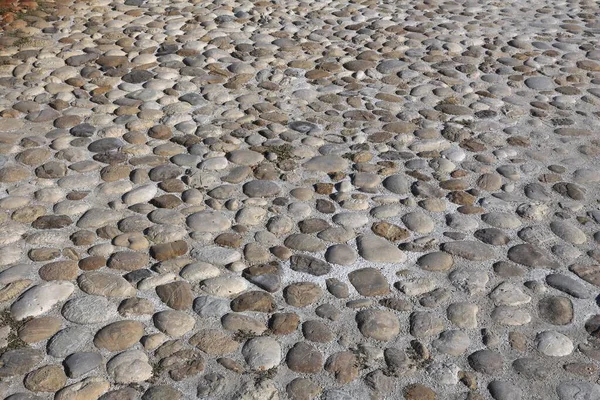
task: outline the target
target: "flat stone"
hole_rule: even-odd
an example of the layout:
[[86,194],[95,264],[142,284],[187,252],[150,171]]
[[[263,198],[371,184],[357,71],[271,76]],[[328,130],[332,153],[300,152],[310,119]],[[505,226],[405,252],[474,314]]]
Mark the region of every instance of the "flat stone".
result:
[[566,356],[572,353],[574,349],[574,346],[572,342],[567,336],[555,331],[545,331],[540,333],[536,336],[535,343],[538,350],[544,355],[557,357]]
[[383,186],[388,190],[396,194],[402,195],[406,195],[410,193],[410,187],[411,183],[406,176],[400,175],[392,175],[388,177],[383,181]]
[[440,351],[440,352],[454,356],[458,356],[463,354],[469,347],[471,342],[468,335],[462,331],[456,330],[448,330],[450,331],[445,331],[440,334],[438,339],[435,339],[432,343],[433,347]]
[[417,260],[417,264],[423,269],[427,271],[434,271],[441,272],[449,270],[453,266],[454,262],[452,256],[445,252],[432,252],[421,257]]
[[24,386],[28,389],[34,392],[56,392],[66,385],[67,379],[62,367],[57,365],[47,365],[31,372],[25,377]]
[[569,267],[569,270],[585,281],[594,285],[600,288],[600,265],[586,265],[574,264]]
[[323,242],[317,238],[311,235],[299,233],[297,234],[293,234],[287,237],[284,242],[285,246],[291,249],[300,251],[313,252],[317,252],[325,250],[325,246]]
[[323,357],[320,351],[310,344],[303,342],[298,342],[289,350],[286,356],[286,362],[289,369],[295,372],[313,374],[321,371],[323,364]]
[[231,309],[236,312],[252,311],[259,312],[272,312],[276,309],[275,301],[271,295],[266,292],[260,291],[250,291],[237,296],[231,303]]
[[106,297],[100,296],[83,296],[75,299],[72,299],[65,303],[61,311],[64,318],[69,321],[79,324],[91,324],[104,323],[116,317],[117,314],[115,308],[110,303]]
[[184,335],[193,329],[197,321],[191,316],[181,311],[169,310],[156,313],[153,317],[154,324],[158,330],[172,337],[179,337]]
[[560,266],[542,251],[542,250],[530,244],[520,244],[510,248],[508,252],[508,257],[511,261],[534,268],[541,268],[556,269]]
[[424,234],[429,233],[434,230],[434,223],[432,219],[427,214],[420,212],[414,212],[406,214],[401,218],[403,222],[408,229],[415,232]]
[[239,348],[239,342],[235,341],[229,334],[219,329],[204,329],[195,334],[190,338],[189,343],[206,353],[212,355],[220,355],[229,354],[235,351]]
[[527,295],[521,290],[517,287],[507,282],[503,282],[494,289],[489,295],[496,305],[501,306],[499,305],[514,306],[523,305],[528,303],[531,301],[531,297]]
[[6,377],[21,376],[25,374],[41,363],[44,359],[44,352],[40,350],[29,348],[19,348],[21,349],[8,350],[0,356],[0,377]]
[[29,317],[35,317],[43,314],[50,310],[54,305],[67,299],[74,292],[74,284],[64,281],[55,281],[40,284],[28,290],[19,297],[11,306],[11,314],[14,319],[19,321]]
[[508,382],[494,380],[488,385],[488,389],[490,393],[495,400],[519,400],[523,398],[523,391],[518,387]]
[[571,223],[567,221],[554,221],[550,223],[550,227],[552,231],[555,235],[569,243],[576,244],[584,244],[587,240],[585,233]]
[[192,251],[191,256],[199,261],[205,262],[209,264],[218,265],[225,265],[233,263],[241,259],[241,254],[237,250],[224,248],[220,247],[210,247],[197,248]]
[[303,282],[301,283],[295,283],[288,286],[284,289],[284,298],[287,303],[295,307],[305,307],[317,301],[322,295],[322,289],[317,285],[311,282]]
[[71,378],[78,378],[87,373],[94,370],[103,364],[103,359],[100,353],[94,352],[80,352],[69,355],[64,362],[67,375]]
[[442,244],[442,250],[452,255],[458,256],[473,261],[486,261],[494,257],[494,253],[490,247],[482,243],[473,241],[456,241],[454,242],[449,242]]
[[85,327],[77,326],[70,326],[60,331],[56,334],[48,341],[47,348],[48,354],[57,358],[63,358],[72,353],[82,350],[91,343],[92,337],[93,336]]
[[19,338],[26,343],[36,343],[48,339],[60,330],[62,323],[60,318],[49,316],[45,316],[43,317],[35,318],[28,321],[22,326],[19,328],[18,333]]
[[145,381],[153,375],[152,367],[148,362],[148,358],[141,350],[130,350],[119,354],[107,362],[107,372],[112,381],[118,384],[126,384]]
[[187,282],[181,281],[169,283],[162,285],[156,286],[156,292],[161,301],[171,308],[177,310],[182,310],[190,308],[192,306],[192,302],[194,298],[191,285]]
[[590,291],[580,282],[570,277],[563,274],[550,274],[546,276],[546,283],[550,286],[554,288],[570,295],[577,298],[584,299],[590,298],[592,295]]
[[247,183],[243,185],[243,191],[247,196],[252,198],[273,197],[280,193],[280,188],[278,184],[272,181],[262,180],[255,180]]
[[539,300],[538,305],[538,309],[540,318],[554,325],[566,325],[572,322],[574,316],[573,305],[569,298],[561,296],[549,296]]
[[291,269],[295,271],[307,273],[315,276],[319,276],[327,274],[332,270],[331,266],[326,262],[310,256],[304,255],[293,255],[290,259],[290,265]]
[[552,79],[548,77],[542,76],[535,76],[537,77],[526,78],[525,83],[529,88],[537,90],[553,90],[556,86]]
[[94,271],[90,271],[80,275],[77,280],[79,286],[81,290],[88,294],[93,295],[111,297],[128,297],[136,295],[136,289],[128,282],[123,277],[110,273]]
[[191,214],[186,219],[186,223],[193,231],[200,232],[221,232],[231,228],[231,221],[222,213],[215,211],[202,211],[200,212]]
[[236,276],[220,276],[213,278],[207,279],[203,281],[200,287],[203,291],[212,296],[223,297],[232,297],[237,295],[247,289],[248,285],[246,280]]
[[385,239],[374,235],[366,234],[359,236],[356,240],[359,253],[366,261],[386,263],[401,263],[406,261],[407,257],[404,253]]
[[149,260],[149,256],[141,252],[123,251],[112,254],[108,261],[106,265],[110,268],[125,271],[132,271],[144,268],[148,264]]
[[497,374],[501,371],[503,367],[504,361],[502,357],[499,353],[489,350],[478,350],[470,355],[468,358],[469,365],[476,371],[489,375],[493,375]]
[[94,343],[96,347],[113,352],[128,349],[141,339],[144,333],[144,328],[143,324],[137,321],[127,320],[122,321],[118,321],[101,328],[97,333],[94,339]]
[[379,270],[372,268],[364,268],[350,272],[348,276],[349,281],[362,296],[379,296],[388,294],[390,291],[388,282],[384,275]]
[[86,378],[81,381],[66,387],[57,392],[55,398],[57,400],[66,400],[74,398],[98,398],[110,388],[110,385],[108,381],[101,377],[96,377],[92,376]]
[[249,340],[245,343],[242,349],[242,354],[246,362],[252,370],[259,371],[265,371],[278,366],[281,360],[281,347],[277,341],[268,337],[258,337]]
[[286,393],[290,400],[310,400],[316,398],[320,394],[322,390],[320,386],[311,380],[304,378],[294,378],[286,387]]
[[337,172],[345,170],[348,168],[348,161],[340,156],[330,155],[320,156],[314,157],[304,163],[303,168],[309,171],[323,172],[328,173]]
[[600,385],[594,384],[595,383],[572,381],[564,381],[557,386],[556,390],[559,400],[571,400],[579,398],[583,400],[591,400],[600,397]]
[[409,231],[397,225],[391,224],[387,222],[377,222],[372,225],[371,229],[375,234],[393,242],[400,241],[404,240],[410,237]]
[[375,310],[361,310],[356,316],[358,327],[363,336],[381,341],[387,341],[391,340],[399,334],[400,330],[400,324],[396,315],[392,312],[381,310]]
[[344,352],[339,352],[332,355],[326,361],[324,369],[329,372],[334,374],[336,381],[341,384],[346,384],[351,382],[357,378],[359,374],[358,361],[355,355],[350,351],[342,351]]
[[418,338],[424,338],[432,336],[436,336],[444,330],[444,324],[442,319],[431,312],[426,311],[424,312],[418,311],[420,312],[413,312],[410,317],[410,334]]
[[358,256],[355,250],[351,247],[345,244],[337,244],[329,247],[325,253],[325,258],[328,262],[339,265],[351,265],[357,260]]

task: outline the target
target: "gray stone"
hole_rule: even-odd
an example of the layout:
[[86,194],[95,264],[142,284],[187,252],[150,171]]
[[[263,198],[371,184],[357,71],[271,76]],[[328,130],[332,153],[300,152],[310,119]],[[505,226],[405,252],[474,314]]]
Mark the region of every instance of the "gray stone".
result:
[[103,364],[103,359],[100,353],[92,352],[80,352],[72,354],[65,359],[64,363],[67,374],[70,378],[78,378],[91,371],[97,368]]

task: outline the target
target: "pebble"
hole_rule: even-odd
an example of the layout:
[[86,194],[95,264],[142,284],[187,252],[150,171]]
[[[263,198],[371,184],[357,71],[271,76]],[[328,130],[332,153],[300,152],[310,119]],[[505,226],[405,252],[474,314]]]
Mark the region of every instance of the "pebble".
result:
[[43,314],[50,310],[54,305],[67,299],[74,292],[74,286],[72,283],[59,281],[60,282],[53,282],[43,283],[32,288],[27,291],[13,303],[10,310],[13,318],[18,321],[22,320],[29,317],[35,317]]
[[366,234],[358,237],[356,241],[359,255],[368,261],[382,263],[401,263],[405,261],[407,257],[403,252],[386,240],[374,235]]
[[278,342],[271,338],[267,337],[258,337],[250,340],[243,346],[242,351],[244,358],[251,369],[259,371],[265,371],[278,366],[281,360],[281,348]]
[[400,324],[398,318],[392,313],[388,311],[378,310],[363,310],[358,313],[356,319],[359,329],[363,336],[381,341],[389,341],[396,337],[400,331]]
[[545,331],[538,334],[535,339],[535,343],[538,350],[544,355],[557,357],[570,355],[574,349],[574,346],[572,342],[567,336],[555,331]]
[[119,384],[126,384],[138,382],[142,382],[150,378],[153,374],[152,367],[148,362],[148,358],[145,353],[139,350],[128,350],[117,355],[108,361],[107,366],[107,372],[111,380]]

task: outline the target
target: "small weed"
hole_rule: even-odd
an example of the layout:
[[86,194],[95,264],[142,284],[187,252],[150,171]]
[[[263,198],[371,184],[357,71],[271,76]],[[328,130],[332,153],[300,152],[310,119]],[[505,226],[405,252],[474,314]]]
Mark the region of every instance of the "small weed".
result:
[[278,160],[281,161],[295,158],[296,157],[292,154],[293,146],[288,144],[284,144],[279,146],[261,146],[263,154],[268,152],[277,155]]
[[239,330],[235,332],[233,336],[233,340],[234,340],[241,343],[258,336],[258,335],[250,331],[244,330]]
[[8,326],[10,327],[10,331],[7,338],[7,345],[3,348],[0,349],[0,355],[7,351],[25,347],[29,345],[18,337],[18,329],[23,325],[25,321],[15,321],[10,314],[10,310],[6,309],[0,313],[0,327]]
[[273,368],[266,370],[257,372],[255,378],[255,386],[259,386],[265,381],[273,379],[276,375],[278,371],[277,367],[273,367]]

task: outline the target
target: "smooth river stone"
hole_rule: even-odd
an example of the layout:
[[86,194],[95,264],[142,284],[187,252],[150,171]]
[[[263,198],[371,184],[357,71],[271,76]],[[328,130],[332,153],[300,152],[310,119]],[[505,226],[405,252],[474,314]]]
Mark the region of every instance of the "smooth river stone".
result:
[[534,268],[541,268],[556,269],[560,267],[558,263],[554,261],[540,249],[530,244],[520,244],[510,248],[508,252],[508,257],[511,261]]
[[11,314],[14,319],[18,321],[30,317],[35,317],[43,314],[50,310],[56,304],[67,299],[73,292],[75,287],[72,283],[64,281],[53,281],[38,285],[28,290],[17,299],[11,306]]
[[240,253],[234,249],[230,249],[226,248],[213,246],[214,247],[210,247],[196,248],[191,252],[191,256],[197,260],[200,261],[215,265],[226,265],[241,260],[241,253]]
[[407,256],[401,250],[385,239],[371,234],[360,235],[356,240],[359,253],[366,261],[386,263],[401,263],[407,260]]
[[304,163],[303,168],[309,171],[313,171],[329,173],[342,171],[348,168],[348,161],[340,156],[332,155],[326,155],[324,156],[320,156],[314,157]]
[[116,307],[111,304],[106,297],[100,296],[92,296],[84,295],[84,296],[74,299],[69,300],[62,308],[62,314],[64,318],[71,322],[79,324],[88,324],[105,323],[112,319],[117,317]]
[[492,248],[485,244],[473,241],[456,241],[454,242],[449,242],[442,244],[442,250],[453,255],[458,256],[473,261],[484,261],[492,259],[494,255]]
[[194,231],[199,232],[221,232],[231,228],[231,221],[224,214],[217,211],[201,211],[187,216],[186,221],[187,225]]

